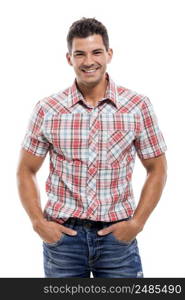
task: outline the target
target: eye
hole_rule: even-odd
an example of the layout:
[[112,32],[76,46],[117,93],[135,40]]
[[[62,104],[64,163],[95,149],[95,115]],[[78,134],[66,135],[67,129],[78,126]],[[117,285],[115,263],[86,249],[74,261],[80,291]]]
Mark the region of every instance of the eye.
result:
[[74,55],[77,56],[79,56],[77,57],[84,55],[82,53],[78,53]]
[[95,55],[99,55],[103,52],[99,51],[94,52]]

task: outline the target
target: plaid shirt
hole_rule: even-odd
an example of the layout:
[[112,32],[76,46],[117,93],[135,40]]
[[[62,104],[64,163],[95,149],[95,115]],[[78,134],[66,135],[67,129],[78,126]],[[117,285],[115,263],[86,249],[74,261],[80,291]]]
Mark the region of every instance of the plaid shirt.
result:
[[141,159],[147,159],[159,156],[166,151],[166,145],[162,134],[159,128],[155,114],[149,98],[124,87],[116,86],[107,73],[108,83],[105,98],[101,99],[95,107],[89,105],[85,100],[76,85],[76,79],[72,87],[54,94],[37,102],[31,116],[26,134],[22,143],[22,147],[33,155],[44,157],[49,150],[50,158],[50,171],[46,183],[46,189],[48,200],[44,210],[44,215],[51,220],[62,223],[70,217],[75,217],[108,222],[125,218],[133,214],[135,207],[135,203],[131,181],[135,160],[136,152]]

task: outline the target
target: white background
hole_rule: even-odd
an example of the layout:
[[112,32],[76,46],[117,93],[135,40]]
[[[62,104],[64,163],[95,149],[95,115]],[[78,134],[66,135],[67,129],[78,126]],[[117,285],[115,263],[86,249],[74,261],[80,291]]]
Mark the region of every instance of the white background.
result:
[[[0,1],[0,52],[0,106],[1,110],[0,125],[1,130],[0,165],[1,170],[0,177],[1,190],[0,205],[1,212],[0,221],[0,277],[44,277],[42,257],[42,242],[40,238],[32,229],[30,221],[19,200],[16,183],[16,170],[20,147],[28,122],[29,117],[36,102],[42,98],[67,87],[73,83],[74,77],[73,69],[68,66],[65,56],[67,50],[66,37],[69,26],[80,17],[94,17],[104,23],[108,30],[110,38],[110,45],[114,51],[114,58],[108,68],[109,73],[115,82],[148,96],[152,102],[168,147],[167,155],[168,163],[168,180],[160,202],[148,220],[143,231],[138,236],[138,241],[145,277],[185,277],[185,261],[184,257],[185,249],[184,237],[185,215],[184,171],[185,165],[184,144],[185,132],[184,77],[185,61],[184,57],[185,51],[184,39],[185,17],[184,0],[120,0],[110,1],[100,0],[86,1],[38,0]],[[139,160],[137,158],[133,179],[133,186],[137,203],[146,174]],[[47,158],[37,176],[41,193],[43,207],[47,201],[44,184],[48,173],[48,160]]]

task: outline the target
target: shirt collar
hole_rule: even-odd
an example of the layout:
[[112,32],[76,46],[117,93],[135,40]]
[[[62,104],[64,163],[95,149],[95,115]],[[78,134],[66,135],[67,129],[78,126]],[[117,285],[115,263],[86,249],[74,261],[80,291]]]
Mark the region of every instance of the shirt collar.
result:
[[[102,99],[101,100],[109,99],[112,103],[118,107],[118,90],[116,85],[112,79],[110,77],[108,73],[106,73],[106,78],[108,81],[107,89],[106,90],[105,97]],[[70,87],[68,97],[68,107],[70,107],[76,104],[77,102],[82,101],[84,102],[84,98],[82,94],[78,88],[76,84],[76,80],[75,78],[73,85]]]

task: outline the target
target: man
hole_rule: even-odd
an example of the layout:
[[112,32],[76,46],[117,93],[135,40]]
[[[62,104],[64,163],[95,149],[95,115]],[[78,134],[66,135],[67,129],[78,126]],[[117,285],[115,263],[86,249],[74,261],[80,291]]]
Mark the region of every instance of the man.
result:
[[[17,175],[19,192],[22,203],[30,218],[34,229],[40,236],[43,241],[44,269],[46,277],[90,277],[90,271],[95,277],[114,278],[143,277],[142,265],[136,238],[137,234],[142,231],[149,216],[157,204],[159,200],[166,181],[166,160],[165,156],[166,146],[151,104],[147,97],[115,84],[106,71],[107,64],[111,62],[113,51],[109,47],[109,41],[106,27],[94,18],[82,18],[71,25],[67,38],[68,46],[67,61],[74,69],[76,77],[72,87],[38,101],[31,116],[27,132],[23,141]],[[147,176],[136,208],[135,205],[131,182],[136,152],[147,172]],[[50,170],[46,185],[48,200],[43,213],[41,206],[36,178],[36,174],[42,165],[48,151],[50,155]]]

